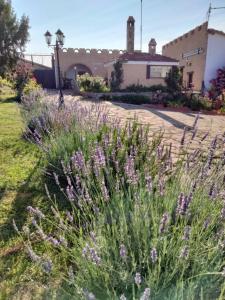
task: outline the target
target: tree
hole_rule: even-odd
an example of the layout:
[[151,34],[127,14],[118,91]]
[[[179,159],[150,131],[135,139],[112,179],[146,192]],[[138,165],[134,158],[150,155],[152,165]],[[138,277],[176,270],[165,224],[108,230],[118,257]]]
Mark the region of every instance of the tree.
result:
[[168,87],[171,91],[181,91],[182,86],[181,77],[180,71],[178,67],[174,66],[173,66],[169,72],[166,78],[165,77],[165,81]]
[[29,18],[23,15],[20,20],[18,20],[12,8],[10,1],[6,0],[0,0],[0,75],[4,76],[8,72],[12,70],[16,64],[19,58],[20,52],[24,52],[24,47],[28,40],[29,32],[28,34],[29,26]]
[[118,61],[113,65],[114,67],[114,71],[112,71],[111,76],[111,89],[114,90],[118,90],[123,81],[123,72],[122,63],[119,61]]

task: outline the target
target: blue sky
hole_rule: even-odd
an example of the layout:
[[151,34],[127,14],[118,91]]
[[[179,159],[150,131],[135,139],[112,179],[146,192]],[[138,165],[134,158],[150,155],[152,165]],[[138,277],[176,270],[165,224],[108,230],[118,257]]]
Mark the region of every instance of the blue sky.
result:
[[[66,37],[65,47],[92,48],[125,49],[126,45],[126,21],[129,15],[133,15],[136,20],[135,45],[138,50],[140,47],[140,0],[39,0],[12,0],[12,5],[18,17],[24,14],[28,15],[30,19],[30,41],[25,52],[34,54],[41,53],[49,53],[52,51],[46,46],[43,34],[48,30],[53,33],[59,28],[63,31]],[[147,46],[150,38],[154,37],[158,43],[157,52],[160,52],[162,45],[200,24],[206,20],[206,15],[210,0],[143,0],[143,50],[147,51]],[[210,22],[210,27],[225,31],[225,9],[223,10],[213,11]],[[225,6],[225,0],[212,0],[212,6]]]

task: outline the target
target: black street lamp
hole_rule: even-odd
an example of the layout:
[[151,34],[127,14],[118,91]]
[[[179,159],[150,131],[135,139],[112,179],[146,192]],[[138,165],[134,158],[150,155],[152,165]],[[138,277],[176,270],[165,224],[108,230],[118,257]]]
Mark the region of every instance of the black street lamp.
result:
[[52,40],[52,34],[48,31],[46,32],[44,36],[45,36],[46,42],[49,47],[54,47],[52,48],[56,49],[56,55],[58,71],[58,75],[59,93],[59,107],[60,109],[63,105],[64,107],[64,99],[62,90],[61,79],[60,69],[59,56],[59,49],[63,47],[65,37],[63,33],[59,28],[56,33],[56,41],[54,45],[51,44]]

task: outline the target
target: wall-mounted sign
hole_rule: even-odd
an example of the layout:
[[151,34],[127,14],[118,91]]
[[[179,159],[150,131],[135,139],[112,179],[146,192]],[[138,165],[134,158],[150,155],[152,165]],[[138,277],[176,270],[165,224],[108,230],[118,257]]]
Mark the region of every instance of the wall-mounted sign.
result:
[[182,58],[187,58],[191,56],[197,55],[203,53],[203,48],[198,48],[194,49],[188,52],[182,54]]

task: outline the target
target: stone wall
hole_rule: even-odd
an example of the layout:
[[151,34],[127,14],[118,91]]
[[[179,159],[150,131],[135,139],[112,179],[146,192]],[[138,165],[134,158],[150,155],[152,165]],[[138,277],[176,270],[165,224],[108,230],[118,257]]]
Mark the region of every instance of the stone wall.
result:
[[[107,72],[104,66],[105,63],[116,60],[120,55],[124,53],[124,50],[120,50],[112,49],[113,50],[105,49],[96,49],[74,48],[64,48],[59,50],[60,69],[62,77],[66,78],[73,79],[75,75],[74,67],[78,65],[85,67],[92,74],[90,75],[96,76],[107,77]],[[58,80],[57,71],[58,73],[57,62],[55,67],[56,77],[56,83],[58,87]]]

